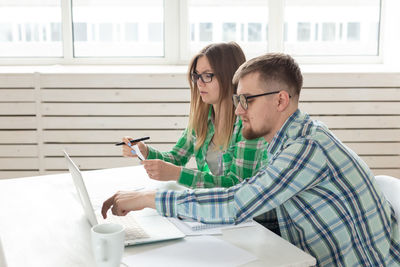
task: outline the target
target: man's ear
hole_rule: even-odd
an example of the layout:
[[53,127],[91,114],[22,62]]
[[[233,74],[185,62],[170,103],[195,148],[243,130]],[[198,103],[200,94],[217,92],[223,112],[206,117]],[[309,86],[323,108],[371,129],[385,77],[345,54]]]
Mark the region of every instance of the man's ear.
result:
[[289,106],[290,96],[288,92],[282,90],[278,95],[278,101],[277,110],[281,112],[285,110]]

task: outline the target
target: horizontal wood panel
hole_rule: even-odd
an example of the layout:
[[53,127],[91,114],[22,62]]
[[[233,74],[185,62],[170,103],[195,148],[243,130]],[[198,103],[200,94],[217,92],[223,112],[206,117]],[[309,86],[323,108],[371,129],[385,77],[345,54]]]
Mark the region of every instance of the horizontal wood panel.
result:
[[141,73],[129,73],[123,74],[119,73],[115,74],[110,73],[102,74],[82,73],[74,74],[53,73],[55,74],[40,74],[40,83],[42,88],[94,88],[131,88],[135,87],[144,88],[187,88],[188,84],[186,74],[177,74],[159,73],[155,74]]
[[38,171],[25,171],[19,170],[17,171],[0,171],[0,179],[18,178],[28,177],[32,176],[36,176],[40,175],[40,172]]
[[188,118],[186,117],[115,117],[78,117],[74,118],[66,117],[44,117],[42,120],[43,129],[183,129],[187,126]]
[[0,158],[0,170],[38,170],[39,166],[38,162],[38,158]]
[[16,157],[37,157],[38,155],[38,146],[36,145],[26,145],[28,144],[20,145],[1,145],[0,143],[0,157],[11,157],[9,156]]
[[190,102],[190,89],[134,89],[130,88],[126,89],[98,89],[95,88],[91,89],[73,89],[73,91],[70,89],[42,89],[42,101],[45,102]]
[[183,130],[93,130],[54,130],[50,131],[45,131],[43,134],[43,138],[44,142],[49,143],[53,142],[60,143],[102,143],[107,142],[112,143],[116,143],[121,141],[122,137],[126,136],[139,137],[144,136],[148,136],[151,138],[149,142],[176,142],[182,134]]
[[[45,156],[63,156],[62,150],[66,150],[70,156],[122,156],[122,146],[115,146],[111,144],[45,144],[43,147],[43,152]],[[148,144],[161,151],[168,151],[172,148],[174,144]]]
[[13,89],[0,89],[0,102],[34,102],[35,100],[35,93],[34,89],[20,89],[17,88]]
[[73,103],[45,103],[41,106],[43,115],[73,115],[96,116],[138,116],[142,115],[145,116],[158,116],[162,115],[167,116],[189,115],[189,103],[115,103],[79,103],[81,104]]
[[[400,117],[394,116],[312,116],[312,118],[321,121],[331,129],[355,129],[360,128],[365,129],[374,128],[372,129],[387,128],[400,129]],[[161,121],[167,121],[171,124],[177,123],[179,126],[183,121],[187,126],[188,117],[130,117],[122,118],[124,117],[114,118],[95,118],[81,117],[77,118],[71,117],[66,117],[64,118],[45,118],[45,128],[47,127],[47,123],[51,123],[55,120],[61,120],[65,123],[72,124],[77,120],[82,120],[94,126],[92,127],[99,127],[99,120],[102,121],[108,125],[115,125],[119,128],[143,128],[144,123],[148,128],[148,124],[156,124],[149,128],[153,128]],[[23,125],[19,125],[18,121],[24,121],[24,119],[15,117],[11,117],[6,121],[10,124],[14,124],[9,120],[12,120],[20,128],[25,124],[29,125],[29,121],[20,123]],[[31,118],[31,124],[36,118]]]
[[352,103],[345,102],[337,103],[339,102],[316,103],[303,102],[299,104],[299,108],[303,111],[311,115],[318,115],[322,114],[329,115],[342,115],[346,114],[353,115],[359,114],[360,115],[394,115],[392,114],[400,115],[400,104],[391,102],[361,102],[356,104]]
[[[79,169],[83,170],[87,170],[100,169],[121,167],[134,166],[140,165],[139,159],[128,158],[120,157],[72,157],[72,159],[77,165]],[[46,170],[62,170],[67,169],[67,163],[64,157],[56,157],[52,158],[44,158],[44,165]]]
[[[116,157],[74,157],[73,159],[79,164],[80,168],[85,169],[98,169],[118,167],[129,166],[134,165],[132,161],[140,162],[138,159],[126,158],[118,156]],[[399,168],[400,164],[400,156],[362,156],[361,158],[365,161],[370,168],[379,168],[392,169]],[[64,169],[66,165],[64,158],[45,158],[45,168],[49,170],[54,169]]]
[[[81,143],[101,143],[108,142],[110,143],[119,142],[123,136],[150,136],[151,138],[150,142],[176,142],[183,132],[183,130],[166,130],[162,131],[152,130],[145,131],[141,130],[97,130],[93,131],[89,130],[59,130],[45,131],[43,136],[44,142]],[[400,142],[400,129],[392,130],[367,130],[333,130],[333,132],[341,141],[346,142]]]
[[0,117],[0,129],[35,129],[37,128],[36,117],[32,116],[22,117],[3,116],[5,117]]
[[366,129],[364,130],[334,130],[332,131],[341,141],[346,142],[400,142],[400,129],[392,130],[384,130],[386,129],[378,130],[370,130]]
[[0,103],[0,114],[9,116],[12,115],[36,115],[36,104],[34,103]]
[[331,129],[345,129],[343,128],[352,129],[361,128],[365,129],[372,128],[376,129],[381,128],[395,128],[400,129],[400,116],[378,116],[374,115],[370,116],[354,116],[350,115],[332,116],[326,116],[310,115],[313,119],[321,121],[325,124]]
[[[62,150],[65,149],[72,156],[104,156],[108,155],[113,156],[118,156],[122,155],[122,147],[111,144],[45,144],[43,152],[45,156],[62,156]],[[400,155],[400,143],[346,143],[347,146],[360,155]],[[153,144],[147,141],[147,144],[152,146],[157,149],[161,151],[168,151],[172,148],[175,143],[171,144]],[[0,149],[4,148],[0,145]],[[2,154],[0,150],[0,152],[0,157]]]
[[[114,89],[110,88],[100,89],[95,88],[89,89],[72,89],[73,95],[70,89],[61,89],[56,88],[52,89],[42,89],[42,102],[175,102],[190,101],[190,92],[189,88],[173,89],[155,89],[151,88],[143,89],[132,88],[122,89]],[[300,101],[344,102],[353,101],[353,102],[368,101],[374,102],[379,101],[400,101],[400,88],[314,88],[304,88],[301,92],[301,96]]]
[[371,169],[375,176],[380,175],[387,175],[400,179],[400,168],[396,169]]
[[[140,161],[136,158],[112,157],[71,157],[73,161],[77,164],[79,169],[84,170],[89,170],[100,169],[121,167],[134,166],[140,165]],[[64,157],[53,157],[44,159],[45,169],[48,170],[67,170],[67,164]],[[195,168],[196,165],[193,157],[186,166],[188,168]]]
[[361,157],[367,164],[370,168],[400,168],[400,155],[396,155],[398,156],[361,156]]
[[345,144],[358,154],[361,155],[400,155],[400,142],[398,143],[371,143],[367,142],[369,143],[345,143]]
[[[41,105],[43,115],[151,115],[189,115],[189,103],[109,103],[105,104],[99,103],[45,103]],[[374,116],[378,115],[400,115],[400,101],[398,104],[385,102],[357,103],[330,103],[300,103],[300,109],[311,115],[370,115]],[[10,104],[0,104],[0,110],[5,114],[11,114],[15,115],[22,114],[35,114],[35,105],[30,103]]]
[[[20,131],[6,131],[2,130],[4,131],[0,131],[0,144],[28,144],[37,143],[37,134],[36,130]],[[1,122],[1,117],[0,120]]]
[[368,101],[374,102],[379,101],[400,101],[400,88],[302,88],[300,96],[300,101],[304,101],[341,102],[347,102],[351,101],[355,102]]
[[314,87],[318,88],[323,87],[376,87],[380,88],[383,87],[399,87],[400,81],[400,73],[380,72],[373,72],[375,73],[367,72],[362,72],[358,73],[354,72],[350,73],[346,72],[336,72],[316,73],[306,72],[303,70],[304,81],[303,86],[306,87]]
[[35,84],[34,73],[20,73],[16,74],[12,73],[9,73],[5,74],[1,74],[0,77],[0,87],[8,89],[9,88],[34,88]]

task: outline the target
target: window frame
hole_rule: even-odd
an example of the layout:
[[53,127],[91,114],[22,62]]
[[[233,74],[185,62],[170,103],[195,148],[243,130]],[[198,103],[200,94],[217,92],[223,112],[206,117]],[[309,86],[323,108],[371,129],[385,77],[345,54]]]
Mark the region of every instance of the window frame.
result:
[[[111,57],[103,58],[99,57],[85,58],[73,58],[73,52],[72,9],[72,0],[61,0],[61,6],[63,57],[39,58],[0,58],[0,65],[49,65],[53,64],[68,65],[90,65],[94,64],[103,65],[183,65],[188,63],[191,57],[189,46],[190,42],[190,26],[188,22],[188,2],[185,0],[164,0],[164,57],[148,57],[142,58],[138,57],[116,58]],[[380,0],[380,18],[378,44],[378,55],[374,56],[295,56],[296,60],[301,64],[329,64],[333,63],[352,64],[377,64],[384,63],[383,46],[383,42],[385,35],[385,19],[388,12],[387,2],[391,0]],[[268,52],[280,52],[284,51],[284,15],[285,3],[281,0],[268,0],[269,11],[268,32]]]

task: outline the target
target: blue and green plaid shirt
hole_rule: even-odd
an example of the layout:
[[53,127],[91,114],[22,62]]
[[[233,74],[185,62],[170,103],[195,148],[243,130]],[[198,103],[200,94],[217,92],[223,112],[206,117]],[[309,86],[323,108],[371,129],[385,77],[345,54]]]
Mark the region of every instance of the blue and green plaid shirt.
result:
[[298,110],[291,115],[273,139],[268,148],[270,163],[255,176],[231,188],[224,188],[188,190],[182,192],[172,191],[159,191],[156,195],[156,208],[161,215],[168,216],[190,218],[207,223],[238,223],[275,208],[282,237],[315,257],[319,266],[400,266],[400,238],[399,229],[394,210],[376,185],[374,177],[370,169],[358,156],[335,137],[326,126]]
[[206,138],[204,143],[198,151],[194,149],[196,142],[196,136],[193,130],[190,137],[187,128],[171,151],[161,152],[150,146],[149,149],[148,159],[161,159],[179,166],[184,166],[192,156],[196,156],[197,170],[183,167],[177,183],[193,188],[229,187],[239,183],[245,179],[254,176],[262,166],[267,164],[267,142],[262,138],[251,140],[245,139],[242,135],[242,122],[238,116],[236,119],[232,135],[227,150],[222,152],[221,165],[222,175],[213,175],[210,170],[206,161],[206,157],[209,145],[214,135],[215,130],[212,120],[212,108],[210,108],[208,119],[208,128]]

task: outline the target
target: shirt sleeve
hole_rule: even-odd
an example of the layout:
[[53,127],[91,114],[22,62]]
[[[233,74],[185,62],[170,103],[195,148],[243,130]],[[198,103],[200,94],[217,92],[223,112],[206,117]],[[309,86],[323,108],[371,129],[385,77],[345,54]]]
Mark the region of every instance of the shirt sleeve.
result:
[[238,223],[275,208],[291,198],[305,190],[314,186],[327,176],[329,170],[326,163],[326,157],[321,148],[316,143],[311,140],[306,139],[301,141],[293,143],[289,145],[274,157],[270,159],[270,164],[262,169],[257,175],[235,186],[228,188],[221,188],[178,191],[158,191],[156,195],[156,209],[160,214],[165,216],[189,218],[206,223]]
[[194,148],[194,137],[188,135],[188,130],[186,129],[181,136],[171,151],[161,152],[151,146],[148,146],[149,151],[147,159],[160,159],[167,162],[180,166],[184,166],[189,160],[193,154]]

